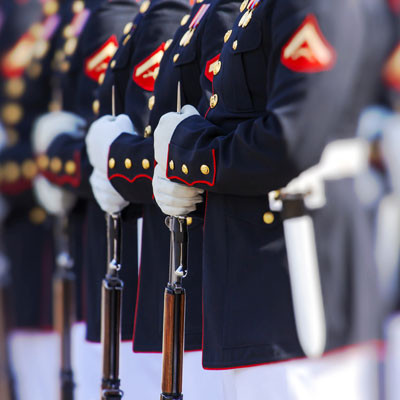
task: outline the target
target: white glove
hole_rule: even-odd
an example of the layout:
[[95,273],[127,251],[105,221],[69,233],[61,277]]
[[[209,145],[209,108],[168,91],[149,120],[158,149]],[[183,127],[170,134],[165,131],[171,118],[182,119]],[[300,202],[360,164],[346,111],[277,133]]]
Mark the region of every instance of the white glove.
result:
[[37,200],[40,205],[50,214],[58,216],[62,216],[67,214],[72,208],[75,204],[76,200],[76,196],[73,194],[51,183],[45,178],[42,176],[37,176],[33,182],[33,189]]
[[205,190],[179,184],[171,181],[166,178],[166,171],[158,163],[154,170],[152,185],[153,185],[153,192],[157,203],[163,212],[164,214],[172,216],[185,216],[196,209],[196,204],[204,201],[201,195]]
[[400,194],[400,115],[396,115],[390,118],[385,126],[384,131],[382,143],[382,150],[385,162],[387,166],[389,173],[394,192]]
[[33,150],[36,154],[45,153],[54,138],[61,134],[66,133],[74,137],[81,138],[84,136],[85,120],[73,113],[62,111],[55,112],[51,112],[43,115],[35,121],[32,134],[32,140]]
[[89,129],[86,139],[87,155],[92,166],[102,172],[107,173],[107,169],[109,149],[113,141],[122,133],[126,133],[135,134],[134,127],[129,117],[125,114],[121,114],[116,117],[110,115],[106,115],[93,122]]
[[95,168],[90,177],[90,183],[92,187],[92,190],[97,202],[102,210],[110,214],[113,214],[119,212],[129,204],[129,202],[125,201],[122,197],[113,187],[109,181],[106,172],[103,172]]
[[167,164],[168,148],[170,141],[177,126],[185,119],[194,115],[200,115],[196,108],[190,105],[185,105],[182,109],[180,113],[174,112],[170,112],[165,114],[161,117],[157,126],[154,133],[154,150],[155,158],[158,164],[160,164],[163,168],[167,168]]

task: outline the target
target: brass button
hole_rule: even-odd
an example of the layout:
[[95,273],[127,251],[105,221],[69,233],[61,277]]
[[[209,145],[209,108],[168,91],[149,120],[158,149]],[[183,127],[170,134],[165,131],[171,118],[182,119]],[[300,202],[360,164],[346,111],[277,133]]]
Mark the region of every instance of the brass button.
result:
[[144,131],[144,137],[146,138],[150,136],[151,136],[152,132],[151,125],[150,125],[146,126],[146,127]]
[[208,166],[204,164],[204,166],[203,164],[200,168],[202,174],[207,175],[210,173],[210,170]]
[[130,32],[133,26],[133,22],[130,22],[126,24],[123,30],[123,34],[126,35]]
[[30,221],[34,224],[40,224],[44,222],[46,218],[47,214],[46,213],[42,208],[38,207],[35,207],[31,209],[29,213],[29,217]]
[[213,108],[217,105],[218,101],[218,96],[219,95],[215,94],[210,97],[210,107]]
[[232,49],[235,50],[236,50],[238,45],[238,41],[236,40],[235,40],[232,45]]
[[5,87],[5,91],[8,96],[14,99],[18,98],[24,93],[25,89],[25,83],[23,79],[21,78],[12,78],[8,80],[7,81]]
[[65,163],[65,171],[68,175],[72,175],[76,172],[77,168],[76,163],[74,161],[70,160]]
[[48,41],[46,40],[41,40],[36,44],[35,49],[35,57],[39,59],[43,58],[45,56],[49,49],[50,45]]
[[42,170],[46,170],[48,168],[49,164],[49,159],[47,155],[43,154],[37,158],[37,163],[40,169]]
[[147,159],[143,159],[142,161],[142,165],[143,169],[147,170],[148,169],[150,168],[150,161]]
[[168,39],[165,43],[164,47],[164,51],[165,51],[169,48],[173,41],[173,39]]
[[180,23],[182,27],[183,26],[186,25],[186,24],[188,21],[190,17],[190,14],[185,15],[183,18],[182,18]]
[[150,97],[148,101],[148,106],[149,110],[152,110],[154,106],[155,102],[155,97],[154,95]]
[[104,81],[105,77],[105,73],[103,73],[99,76],[98,81],[99,85],[102,85]]
[[188,167],[184,164],[183,164],[181,168],[182,171],[186,176],[189,172]]
[[191,225],[193,221],[192,217],[186,217],[186,221],[187,225]]
[[115,159],[114,158],[110,158],[108,163],[109,169],[113,169],[115,167],[116,163]]
[[72,37],[74,33],[74,29],[71,25],[67,25],[63,30],[63,34],[64,38],[68,39],[68,38]]
[[140,9],[140,13],[145,13],[148,9],[151,3],[150,4],[150,0],[146,0],[141,4]]
[[229,39],[232,33],[232,30],[229,30],[225,33],[224,38],[224,43],[226,43]]
[[124,162],[125,166],[126,169],[130,169],[132,167],[132,163],[131,159],[127,158],[126,158]]
[[23,177],[29,180],[33,179],[37,174],[37,168],[36,163],[32,160],[29,159],[24,161],[21,168],[22,172]]
[[100,101],[97,99],[93,101],[92,105],[92,109],[95,115],[96,113],[96,116],[99,112],[100,108]]
[[111,69],[115,68],[116,64],[116,60],[112,60],[110,64]]
[[263,216],[263,220],[265,224],[271,224],[273,223],[275,218],[273,213],[271,212],[265,212]]
[[8,182],[13,183],[17,181],[19,179],[20,175],[20,170],[19,165],[15,162],[7,162],[4,167],[4,179]]
[[69,56],[73,54],[75,51],[77,46],[78,40],[76,37],[71,37],[65,42],[64,46],[64,50],[65,54],[69,55]]
[[83,11],[85,6],[83,0],[75,0],[72,6],[72,11],[75,13],[79,13]]
[[69,71],[70,67],[70,63],[68,61],[64,60],[63,63],[62,61],[59,67],[60,72],[61,72],[65,73]]
[[57,1],[55,0],[50,0],[45,3],[43,8],[43,12],[46,16],[50,16],[53,15],[58,12],[59,6]]
[[174,170],[175,166],[174,165],[174,161],[172,160],[170,160],[169,164],[169,168],[170,170]]
[[240,8],[240,12],[242,12],[246,9],[248,2],[248,0],[244,0],[241,4]]
[[173,57],[173,61],[174,63],[178,60],[179,56],[179,53],[175,54]]
[[124,47],[128,42],[130,40],[131,36],[129,33],[124,39],[123,42]]
[[39,62],[34,62],[28,67],[27,72],[28,76],[32,79],[36,79],[41,75],[42,71],[42,67]]
[[220,72],[222,66],[222,62],[218,60],[214,65],[213,74],[216,75]]
[[23,116],[23,111],[22,107],[18,104],[16,103],[8,103],[2,108],[1,113],[2,119],[6,124],[10,125],[14,125],[18,123],[19,123]]
[[62,162],[60,158],[58,157],[53,157],[50,162],[50,170],[54,173],[56,174],[60,172],[62,168]]

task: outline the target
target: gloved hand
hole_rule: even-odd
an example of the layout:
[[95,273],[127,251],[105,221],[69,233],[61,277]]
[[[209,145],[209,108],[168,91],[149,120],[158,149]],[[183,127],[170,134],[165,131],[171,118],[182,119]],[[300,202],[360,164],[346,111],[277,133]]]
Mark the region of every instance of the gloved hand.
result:
[[154,151],[156,162],[166,169],[167,165],[168,148],[170,141],[177,126],[185,119],[194,115],[200,115],[196,108],[190,105],[185,105],[182,109],[180,113],[174,112],[170,112],[165,114],[161,117],[157,126],[154,133]]
[[54,138],[61,134],[68,134],[74,137],[80,138],[84,136],[85,120],[73,113],[62,111],[55,112],[51,112],[43,115],[35,121],[32,134],[32,140],[33,150],[35,154],[45,153]]
[[109,214],[113,214],[119,212],[129,204],[129,202],[125,201],[117,191],[113,187],[109,181],[106,173],[99,170],[95,168],[90,177],[90,182],[94,196],[101,209]]
[[108,155],[111,144],[121,133],[128,133],[135,134],[134,127],[129,117],[125,114],[121,114],[116,117],[106,115],[93,122],[89,129],[86,139],[86,144],[87,152],[91,165],[96,169],[107,174]]
[[50,214],[58,216],[62,216],[67,214],[73,207],[75,205],[76,199],[75,195],[51,183],[45,178],[42,176],[37,176],[33,182],[33,188],[35,196],[39,204]]
[[157,164],[154,170],[153,181],[152,180],[153,188],[153,192],[157,203],[163,212],[164,214],[172,216],[185,216],[196,209],[196,204],[200,203],[204,200],[201,195],[205,190],[179,184],[171,181],[166,178],[166,171],[162,168],[160,164]]

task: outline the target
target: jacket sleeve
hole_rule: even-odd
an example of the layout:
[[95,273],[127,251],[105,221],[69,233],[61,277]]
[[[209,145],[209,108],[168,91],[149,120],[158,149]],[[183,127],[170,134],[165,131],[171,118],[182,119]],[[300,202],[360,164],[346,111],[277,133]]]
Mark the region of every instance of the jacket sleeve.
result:
[[[260,66],[259,74],[267,74],[265,91],[267,100],[263,110],[256,117],[241,120],[238,124],[231,118],[232,123],[223,125],[212,123],[213,118],[218,121],[218,105],[210,112],[210,121],[199,116],[190,117],[177,126],[169,146],[167,177],[174,181],[220,193],[251,196],[263,195],[286,184],[301,171],[318,162],[323,148],[331,139],[354,135],[354,125],[359,104],[354,104],[355,95],[361,95],[355,91],[360,82],[360,72],[363,68],[363,52],[366,44],[362,42],[364,26],[360,11],[356,6],[341,1],[330,7],[297,7],[289,2],[275,2],[269,21],[262,25],[270,27],[263,34],[262,50],[268,53],[264,69]],[[314,18],[318,23],[320,31],[329,43],[333,57],[332,67],[317,71],[301,71],[301,65],[294,68],[283,59],[285,47],[308,18]],[[221,55],[234,53],[229,41]],[[244,65],[246,55],[244,51],[241,55]],[[257,80],[256,76],[247,78]]]

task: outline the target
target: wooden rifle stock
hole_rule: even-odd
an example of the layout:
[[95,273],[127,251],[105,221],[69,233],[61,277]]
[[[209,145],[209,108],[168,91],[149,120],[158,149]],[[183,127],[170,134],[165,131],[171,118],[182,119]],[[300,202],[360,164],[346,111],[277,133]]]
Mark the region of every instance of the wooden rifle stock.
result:
[[107,272],[102,285],[102,304],[101,327],[101,338],[103,353],[102,394],[102,399],[122,399],[123,393],[120,388],[119,371],[119,358],[121,334],[121,314],[123,287],[123,281],[119,278],[120,260],[120,244],[121,236],[120,215],[107,215],[108,257],[109,262],[107,268]]
[[182,279],[187,275],[187,251],[188,239],[186,218],[182,217],[166,217],[166,224],[169,228],[171,233],[170,254],[169,280],[164,295],[163,347],[162,376],[162,382],[161,386],[162,392],[160,396],[160,400],[183,400],[182,387],[183,365],[184,339],[185,315],[185,291],[182,285]]
[[76,319],[76,299],[75,295],[76,291],[76,278],[73,269],[73,261],[69,253],[69,248],[67,232],[67,228],[68,222],[66,217],[58,217],[56,224],[56,240],[58,253],[56,262],[57,267],[53,277],[53,318],[55,331],[59,334],[61,359],[60,370],[60,392],[59,396],[60,400],[73,400],[74,396],[74,383],[71,356],[72,344],[72,326]]
[[9,287],[9,277],[7,261],[0,253],[0,399],[9,400],[15,400],[15,393],[14,380],[11,372],[9,354],[7,340],[8,339],[9,325],[8,305],[10,304]]

